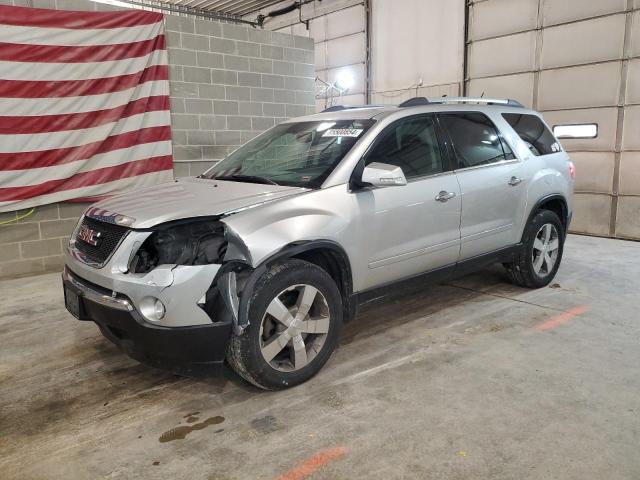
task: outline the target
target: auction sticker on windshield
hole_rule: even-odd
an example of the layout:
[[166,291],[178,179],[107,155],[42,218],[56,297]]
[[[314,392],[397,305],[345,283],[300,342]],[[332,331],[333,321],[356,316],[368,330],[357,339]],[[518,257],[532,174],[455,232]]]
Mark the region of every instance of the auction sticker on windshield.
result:
[[329,129],[321,136],[326,137],[358,137],[363,131],[363,129],[354,129],[347,128],[343,129]]

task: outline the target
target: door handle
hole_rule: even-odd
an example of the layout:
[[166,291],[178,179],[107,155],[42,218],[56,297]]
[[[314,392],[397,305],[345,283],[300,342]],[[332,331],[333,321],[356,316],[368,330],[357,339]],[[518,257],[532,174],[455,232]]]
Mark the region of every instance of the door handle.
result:
[[519,185],[522,181],[522,179],[514,176],[512,176],[509,181],[508,184],[511,186],[515,186]]
[[456,196],[455,192],[440,191],[436,197],[435,198],[436,201],[443,202],[443,203],[448,201]]

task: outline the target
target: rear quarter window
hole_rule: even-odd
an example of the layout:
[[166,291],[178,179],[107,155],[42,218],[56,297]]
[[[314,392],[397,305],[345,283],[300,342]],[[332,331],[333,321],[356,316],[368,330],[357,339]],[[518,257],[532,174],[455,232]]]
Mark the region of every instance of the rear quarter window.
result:
[[560,145],[552,133],[540,119],[537,115],[510,113],[504,113],[503,117],[527,145],[530,151],[537,156],[546,155],[556,153],[561,151]]

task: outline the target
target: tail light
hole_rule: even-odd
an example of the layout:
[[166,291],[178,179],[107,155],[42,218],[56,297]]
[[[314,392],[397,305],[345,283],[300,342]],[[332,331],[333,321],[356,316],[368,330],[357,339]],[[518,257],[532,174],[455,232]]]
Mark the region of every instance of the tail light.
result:
[[569,161],[569,173],[572,180],[575,180],[576,176],[576,171],[574,163],[571,161]]

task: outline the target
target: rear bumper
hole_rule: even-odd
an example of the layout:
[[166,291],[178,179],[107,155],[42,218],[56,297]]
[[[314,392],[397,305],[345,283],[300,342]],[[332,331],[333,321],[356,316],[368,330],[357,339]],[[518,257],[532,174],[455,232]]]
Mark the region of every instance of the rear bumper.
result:
[[122,296],[113,297],[112,292],[90,283],[74,274],[69,269],[65,269],[63,280],[66,295],[67,289],[79,295],[79,320],[87,320],[96,323],[103,335],[131,357],[144,364],[172,371],[180,374],[193,376],[215,374],[220,372],[224,360],[232,326],[230,319],[205,325],[198,325],[179,327],[169,327],[154,325],[144,320],[126,297]]

